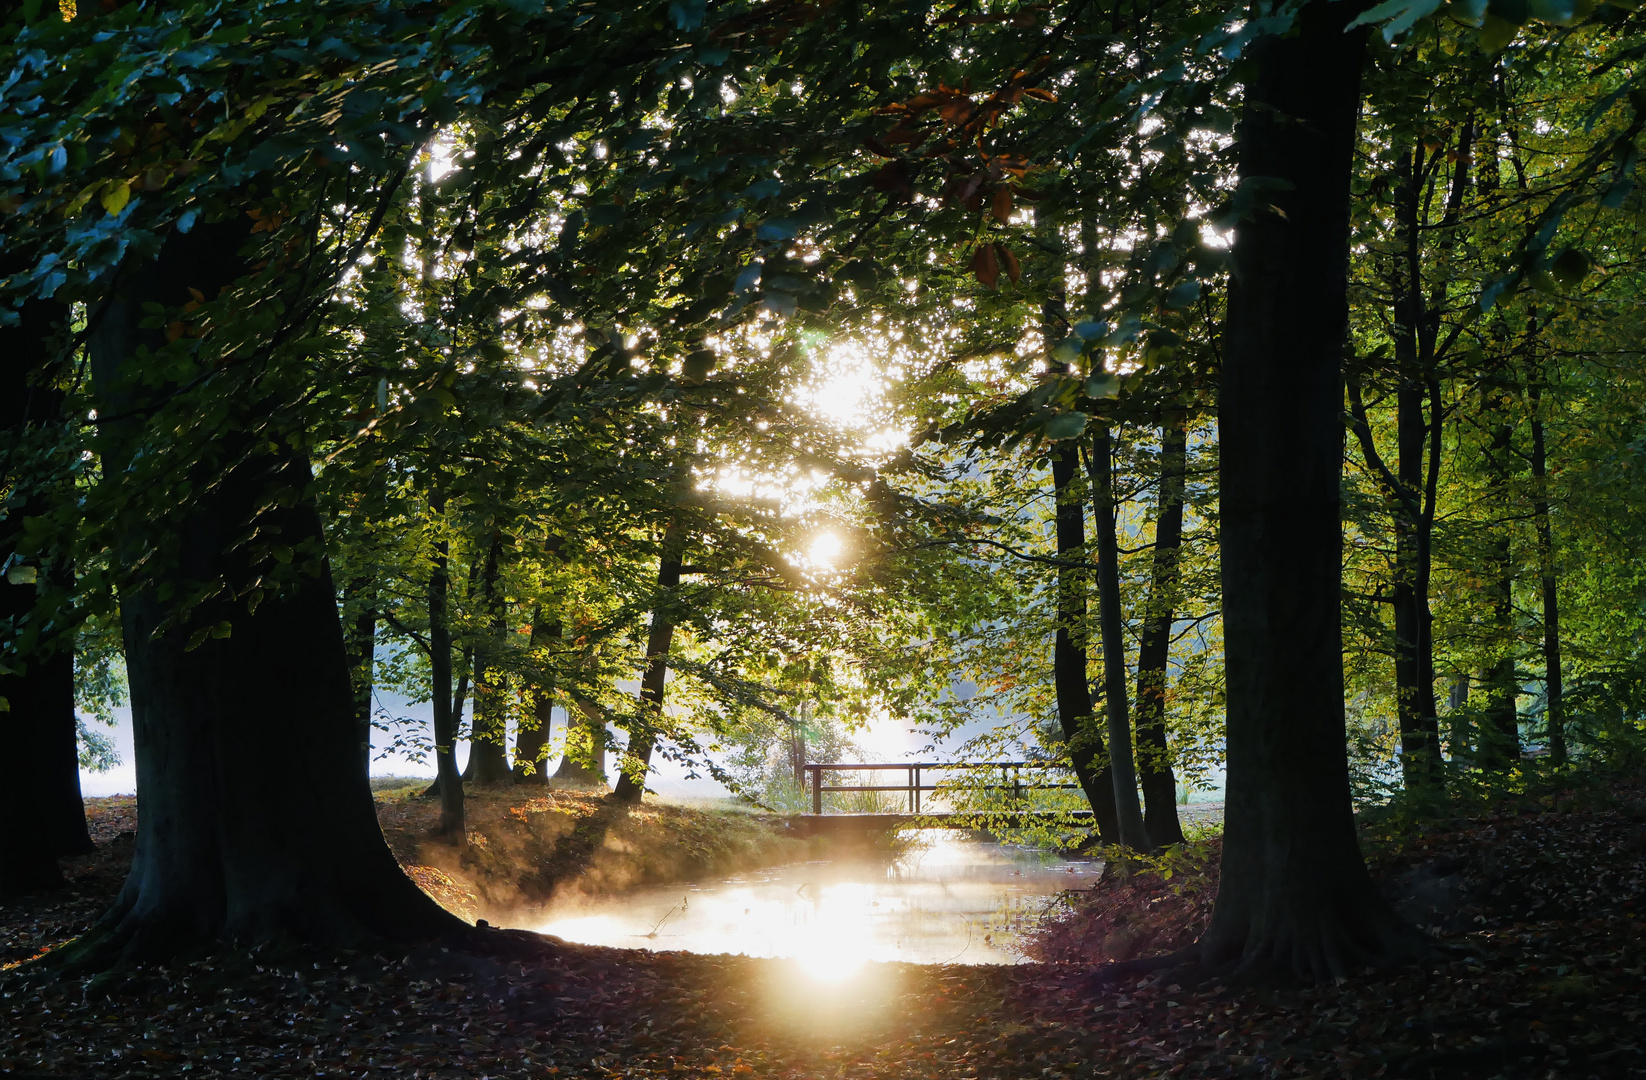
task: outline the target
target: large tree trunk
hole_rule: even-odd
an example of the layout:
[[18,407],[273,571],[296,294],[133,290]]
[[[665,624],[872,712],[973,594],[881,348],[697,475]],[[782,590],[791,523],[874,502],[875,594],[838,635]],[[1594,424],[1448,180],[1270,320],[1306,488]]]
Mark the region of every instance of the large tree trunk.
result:
[[487,614],[491,634],[485,649],[476,649],[474,691],[474,720],[469,762],[464,777],[482,785],[513,783],[514,777],[508,761],[506,746],[506,721],[499,682],[501,673],[494,654],[502,648],[506,627],[497,588],[502,541],[501,534],[494,530],[488,549],[482,579],[482,602]]
[[1213,918],[1195,953],[1208,969],[1278,970],[1320,980],[1417,955],[1423,941],[1380,897],[1364,865],[1353,821],[1347,762],[1340,632],[1343,355],[1346,341],[1349,198],[1366,30],[1344,31],[1360,5],[1316,0],[1303,9],[1293,35],[1260,37],[1250,45],[1237,166],[1243,185],[1268,177],[1283,184],[1258,189],[1276,210],[1258,208],[1236,226],[1219,406],[1221,539],[1227,686],[1227,791],[1220,885]]
[[678,588],[682,572],[681,545],[675,529],[671,529],[665,538],[657,582],[657,599],[654,603],[639,700],[640,720],[631,731],[631,738],[615,790],[618,800],[635,803],[641,800],[658,729],[662,725],[664,697],[668,668],[668,655],[671,648],[675,625],[668,612],[674,590]]
[[[232,222],[170,236],[154,264],[129,267],[97,316],[91,343],[93,373],[105,413],[130,417],[104,430],[104,484],[134,485],[121,530],[126,566],[143,553],[159,560],[122,590],[121,607],[130,689],[139,795],[138,838],[130,876],[112,908],[67,959],[87,965],[233,942],[279,941],[354,945],[431,936],[462,925],[421,892],[399,869],[380,832],[368,783],[361,771],[349,667],[308,462],[299,452],[272,451],[268,433],[241,433],[270,415],[267,405],[232,397],[244,426],[228,421],[208,457],[187,468],[194,495],[179,507],[143,498],[144,470],[166,454],[164,432],[149,432],[143,409],[167,407],[135,381],[138,345],[163,348],[164,335],[139,328],[144,303],[184,304],[192,288],[211,298],[238,275],[245,225]],[[288,545],[307,565],[277,580],[274,558],[241,541],[250,529]],[[186,595],[196,586],[207,589],[204,600],[174,624],[166,594]]]
[[1099,621],[1103,652],[1106,715],[1112,786],[1114,790],[1120,844],[1136,851],[1148,851],[1152,847],[1144,822],[1138,793],[1128,701],[1128,675],[1119,579],[1116,507],[1113,485],[1112,435],[1108,424],[1099,424],[1093,439],[1090,468],[1097,539]]
[[[1072,566],[1060,566],[1058,572],[1058,604],[1053,659],[1058,718],[1076,777],[1094,814],[1099,842],[1106,845],[1120,842],[1113,784],[1104,740],[1096,728],[1087,673],[1087,573]],[[1072,442],[1065,441],[1052,448],[1051,465],[1056,503],[1056,537],[1060,560],[1080,559],[1085,555],[1084,501],[1076,484],[1078,451]]]
[[24,518],[48,513],[54,499],[73,498],[66,476],[41,475],[39,462],[60,459],[35,455],[26,445],[43,425],[59,422],[63,396],[50,386],[52,340],[69,317],[67,305],[31,299],[21,307],[18,324],[0,328],[0,488],[11,488],[13,497],[0,508],[0,563],[21,579],[32,569],[36,583],[11,583],[0,573],[0,720],[0,753],[8,763],[0,798],[0,894],[25,892],[62,883],[57,857],[91,851],[80,793],[74,700],[73,635],[37,632],[50,615],[34,610],[39,602],[58,607],[73,584],[73,572],[61,554],[53,564],[43,565],[40,553],[14,560]]
[[1543,609],[1543,647],[1545,666],[1546,707],[1545,716],[1549,752],[1554,764],[1564,764],[1568,756],[1564,728],[1562,666],[1559,623],[1558,584],[1547,472],[1545,434],[1541,410],[1541,387],[1535,380],[1531,389],[1533,442],[1531,464],[1534,480],[1534,512],[1538,539]]
[[1140,785],[1144,796],[1144,827],[1155,845],[1182,843],[1185,839],[1176,807],[1176,784],[1166,732],[1166,695],[1171,634],[1174,618],[1174,602],[1180,579],[1180,563],[1186,465],[1186,437],[1183,413],[1170,414],[1161,426],[1161,463],[1150,593],[1140,635],[1137,680],[1137,735]]

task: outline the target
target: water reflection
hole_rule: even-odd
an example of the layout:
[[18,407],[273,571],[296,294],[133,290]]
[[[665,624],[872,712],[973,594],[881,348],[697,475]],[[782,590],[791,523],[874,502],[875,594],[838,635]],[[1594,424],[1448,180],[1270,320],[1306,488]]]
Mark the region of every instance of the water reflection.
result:
[[606,899],[584,909],[556,908],[531,928],[576,942],[623,947],[792,958],[811,976],[825,982],[846,980],[866,961],[900,961],[920,963],[1014,963],[1021,958],[1013,949],[1013,925],[1060,891],[1090,886],[1102,863],[1048,858],[1039,853],[971,839],[964,834],[930,833],[915,848],[893,862],[839,861],[793,864],[718,881],[652,888]]

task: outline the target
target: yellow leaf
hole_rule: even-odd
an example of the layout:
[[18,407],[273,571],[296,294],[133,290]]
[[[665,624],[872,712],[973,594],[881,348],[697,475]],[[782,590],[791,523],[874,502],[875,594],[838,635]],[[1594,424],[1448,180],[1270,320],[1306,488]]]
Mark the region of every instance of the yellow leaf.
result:
[[117,185],[106,187],[100,197],[101,206],[111,215],[117,215],[123,210],[130,200],[131,191],[130,182],[122,182]]

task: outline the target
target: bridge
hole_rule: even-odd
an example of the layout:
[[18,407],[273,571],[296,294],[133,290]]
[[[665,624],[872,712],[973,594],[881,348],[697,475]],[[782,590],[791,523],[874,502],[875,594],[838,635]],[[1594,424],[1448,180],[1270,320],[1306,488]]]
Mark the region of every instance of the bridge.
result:
[[[790,826],[808,835],[837,832],[966,827],[984,820],[993,825],[1068,824],[1092,819],[1092,810],[1053,810],[1030,807],[1033,792],[1080,790],[1076,782],[1049,782],[1046,773],[1070,773],[1069,765],[1047,761],[984,762],[822,763],[805,765],[806,786],[811,796],[811,813],[789,816]],[[882,802],[882,793],[901,793],[902,807],[857,810],[830,808],[826,795],[847,794],[860,796],[860,804]],[[946,795],[963,793],[969,796],[983,795],[987,804],[955,810]],[[864,782],[839,783],[842,774],[870,774]],[[945,783],[934,782],[940,777],[957,773],[962,775]],[[998,770],[998,778],[986,775]]]

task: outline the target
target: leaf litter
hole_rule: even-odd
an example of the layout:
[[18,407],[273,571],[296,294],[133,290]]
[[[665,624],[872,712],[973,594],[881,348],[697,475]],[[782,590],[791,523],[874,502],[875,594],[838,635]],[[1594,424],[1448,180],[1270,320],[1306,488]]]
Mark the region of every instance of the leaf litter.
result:
[[[1517,802],[1380,843],[1373,867],[1390,897],[1456,955],[1331,985],[1181,985],[1169,974],[1097,987],[1092,966],[1118,949],[1157,949],[1195,933],[1210,904],[1204,894],[1147,874],[1102,883],[1058,910],[1036,946],[1049,961],[1012,966],[868,965],[858,977],[833,986],[809,982],[785,961],[583,947],[516,931],[490,931],[464,943],[388,953],[233,952],[171,965],[144,965],[93,980],[52,980],[25,965],[0,974],[0,1075],[35,1077],[323,1076],[432,1078],[691,1077],[1192,1077],[1622,1077],[1646,1075],[1642,942],[1646,873],[1646,801],[1633,786],[1595,798]],[[111,895],[107,870],[72,868],[69,891],[0,908],[0,946],[13,958],[85,929]],[[1114,937],[1117,914],[1134,930],[1129,944]],[[119,859],[117,831],[101,851]]]

